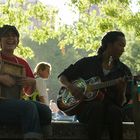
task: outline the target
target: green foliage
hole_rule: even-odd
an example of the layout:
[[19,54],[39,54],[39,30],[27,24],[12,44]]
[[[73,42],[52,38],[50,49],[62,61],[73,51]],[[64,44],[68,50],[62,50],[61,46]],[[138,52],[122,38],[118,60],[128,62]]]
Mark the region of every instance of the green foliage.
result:
[[128,64],[128,65],[131,69],[134,74],[140,73],[140,53],[139,55],[140,49],[140,41],[139,40],[135,41],[135,43],[130,44],[133,46],[131,47],[127,47],[126,50],[128,51],[126,51],[124,56],[122,58],[124,62]]
[[[58,43],[55,45],[59,47],[60,53],[64,54],[66,46],[70,46],[77,50],[84,49],[90,55],[96,54],[97,51],[100,44],[101,39],[105,32],[112,30],[120,30],[124,32],[128,37],[133,35],[133,41],[140,37],[140,12],[133,13],[129,6],[131,2],[130,0],[71,0],[71,3],[68,3],[69,8],[75,10],[75,13],[79,13],[79,17],[78,21],[74,22],[73,25],[65,25],[60,22],[62,20],[58,20],[58,9],[54,8],[55,7],[46,6],[39,2],[34,3],[30,3],[26,0],[7,0],[5,4],[0,4],[0,27],[4,24],[11,24],[16,26],[20,32],[21,36],[21,40],[26,36],[40,44],[45,44],[51,39],[57,39]],[[128,52],[123,57],[125,62],[130,65],[131,68],[135,71],[139,71],[139,62],[133,60],[134,54],[137,53],[139,45],[136,45],[132,47],[133,43],[131,43],[131,39],[129,37],[128,41],[129,47]],[[21,47],[23,45],[21,41],[21,46],[15,51],[26,58],[28,57],[30,58],[34,57],[33,52],[29,47]],[[58,27],[56,29],[56,22]]]
[[[47,41],[48,40],[46,39],[53,38],[57,35],[54,32],[54,23],[55,15],[57,12],[57,10],[53,8],[44,6],[42,3],[38,2],[35,4],[30,3],[26,0],[7,0],[5,4],[0,4],[0,26],[7,24],[15,25],[18,29],[20,33],[21,39],[25,36],[29,35],[31,39],[32,39],[40,43],[43,43]],[[32,51],[28,47],[19,47],[18,51],[16,51],[16,53],[20,53],[19,55],[26,57],[25,58],[29,57],[29,58],[33,57]],[[21,46],[22,46],[22,42],[21,41]]]
[[29,58],[30,59],[34,57],[34,53],[30,47],[23,47],[22,44],[19,44],[19,45],[16,49],[14,53],[18,56],[23,57],[25,59]]

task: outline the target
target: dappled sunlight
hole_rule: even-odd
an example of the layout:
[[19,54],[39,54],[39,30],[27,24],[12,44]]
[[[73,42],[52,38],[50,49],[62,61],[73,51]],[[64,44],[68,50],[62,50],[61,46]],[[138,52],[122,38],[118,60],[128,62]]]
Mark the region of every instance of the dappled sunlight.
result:
[[137,12],[139,11],[138,0],[131,0],[130,9],[131,7],[132,12],[136,13]]
[[38,0],[41,2],[46,5],[50,6],[54,6],[54,7],[58,8],[58,20],[60,20],[62,24],[72,25],[75,20],[76,22],[79,16],[77,12],[76,14],[76,10],[73,8],[68,6],[68,5],[70,2],[70,0],[58,0],[60,1],[56,0],[50,0],[52,1],[48,0],[49,1],[43,0]]

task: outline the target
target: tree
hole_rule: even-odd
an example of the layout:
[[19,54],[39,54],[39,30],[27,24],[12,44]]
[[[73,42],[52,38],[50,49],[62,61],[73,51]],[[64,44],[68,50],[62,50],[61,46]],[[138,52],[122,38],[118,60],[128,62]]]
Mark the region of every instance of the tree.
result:
[[23,47],[22,44],[22,39],[26,36],[30,36],[31,39],[36,40],[40,43],[42,43],[46,42],[48,38],[52,38],[55,36],[54,27],[54,23],[55,13],[57,13],[57,10],[51,7],[47,7],[45,6],[41,3],[36,1],[35,3],[31,3],[27,1],[29,0],[8,0],[5,2],[0,4],[0,26],[2,26],[4,24],[8,24],[15,25],[18,29],[21,35],[21,44],[18,46],[20,46],[16,52],[17,53],[20,55],[24,56],[24,58],[31,57],[33,57],[34,56],[32,50],[28,47]]
[[131,31],[135,32],[138,37],[139,35],[139,18],[140,14],[138,13],[134,14],[129,7],[130,2],[126,1],[118,0],[114,1],[110,0],[72,0],[73,3],[79,11],[79,21],[74,24],[74,26],[65,26],[60,29],[63,33],[62,39],[60,39],[60,43],[64,46],[66,45],[64,44],[74,44],[75,49],[76,48],[84,48],[87,50],[91,50],[96,51],[99,46],[99,42],[104,33],[110,30],[122,30],[122,31],[127,34],[130,30]]
[[65,26],[61,27],[62,32],[61,33],[63,32],[62,38],[59,43],[61,47],[63,47],[67,44],[73,44],[74,48],[82,48],[88,50],[90,53],[90,55],[96,54],[97,50],[100,45],[100,40],[104,33],[110,30],[120,30],[124,32],[126,36],[127,40],[127,45],[126,50],[129,52],[124,53],[123,58],[122,56],[123,61],[129,65],[134,73],[137,73],[139,70],[140,59],[135,60],[135,56],[139,55],[137,54],[139,46],[138,43],[136,46],[135,40],[137,43],[137,41],[140,36],[140,12],[135,13],[130,9],[130,5],[131,1],[125,0],[118,0],[114,1],[110,0],[72,0],[72,2],[79,11],[79,21],[74,24],[74,26]]
[[[133,34],[133,38],[134,37],[139,38],[140,34],[140,12],[133,13],[129,6],[132,1],[126,0],[115,0],[117,1],[111,0],[76,0],[66,1],[66,5],[68,5],[70,9],[74,9],[73,12],[79,13],[79,17],[78,21],[74,22],[73,25],[61,25],[61,19],[56,21],[56,18],[58,13],[58,9],[48,6],[44,5],[38,1],[35,1],[35,3],[30,3],[26,0],[7,0],[6,3],[0,4],[0,27],[4,24],[12,24],[16,26],[19,30],[21,34],[21,39],[25,37],[25,36],[29,36],[32,40],[36,41],[40,44],[45,43],[50,39],[57,39],[59,43],[58,44],[61,50],[65,50],[65,46],[69,45],[77,49],[84,49],[91,55],[96,54],[97,49],[100,45],[100,41],[104,33],[110,30],[120,30],[124,32],[128,36],[126,37],[132,36],[131,33]],[[24,55],[24,59],[28,56],[32,57],[34,56],[32,51],[29,47],[19,47],[17,51],[20,55]],[[55,24],[57,22],[60,26],[56,31]],[[128,43],[131,42],[131,38],[129,38]],[[132,64],[134,68],[137,67]],[[22,41],[20,45],[22,46]],[[131,54],[126,54],[131,56]],[[125,62],[129,63],[128,61]]]

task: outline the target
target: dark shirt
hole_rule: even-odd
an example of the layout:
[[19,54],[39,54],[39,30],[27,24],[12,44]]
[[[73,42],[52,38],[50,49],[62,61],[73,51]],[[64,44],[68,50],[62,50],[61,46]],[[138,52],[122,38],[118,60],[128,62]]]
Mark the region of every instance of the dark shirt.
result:
[[[72,64],[59,75],[58,77],[62,75],[65,75],[69,81],[73,81],[79,78],[81,78],[85,80],[87,80],[93,77],[98,77],[102,80],[100,81],[107,81],[116,79],[120,77],[124,77],[132,76],[130,69],[123,63],[119,60],[118,60],[114,62],[115,64],[114,66],[107,75],[104,74],[102,66],[102,56],[95,56],[91,57],[87,57],[83,58],[75,63],[76,64]],[[108,94],[106,96],[115,102],[115,99],[117,95],[116,92],[116,86],[112,86],[108,88],[107,92]],[[127,103],[131,98],[131,81],[130,81],[128,82],[127,83],[126,93],[126,97]]]

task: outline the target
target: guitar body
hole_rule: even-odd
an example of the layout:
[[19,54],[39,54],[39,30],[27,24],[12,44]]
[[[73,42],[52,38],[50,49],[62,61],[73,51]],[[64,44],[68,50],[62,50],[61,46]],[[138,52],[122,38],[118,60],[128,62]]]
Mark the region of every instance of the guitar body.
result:
[[74,96],[71,94],[69,90],[64,87],[61,87],[57,100],[57,104],[58,108],[68,115],[70,115],[68,116],[74,115],[79,113],[83,107],[82,107],[85,103],[87,101],[91,101],[97,97],[98,95],[99,90],[98,92],[98,90],[90,91],[88,88],[87,84],[90,85],[97,83],[98,83],[101,81],[97,78],[92,78],[86,81],[82,80],[84,79],[79,79],[73,82],[74,85],[80,88],[81,88],[82,92],[82,95],[83,93],[85,97],[84,100],[80,101],[81,100],[76,100]]

